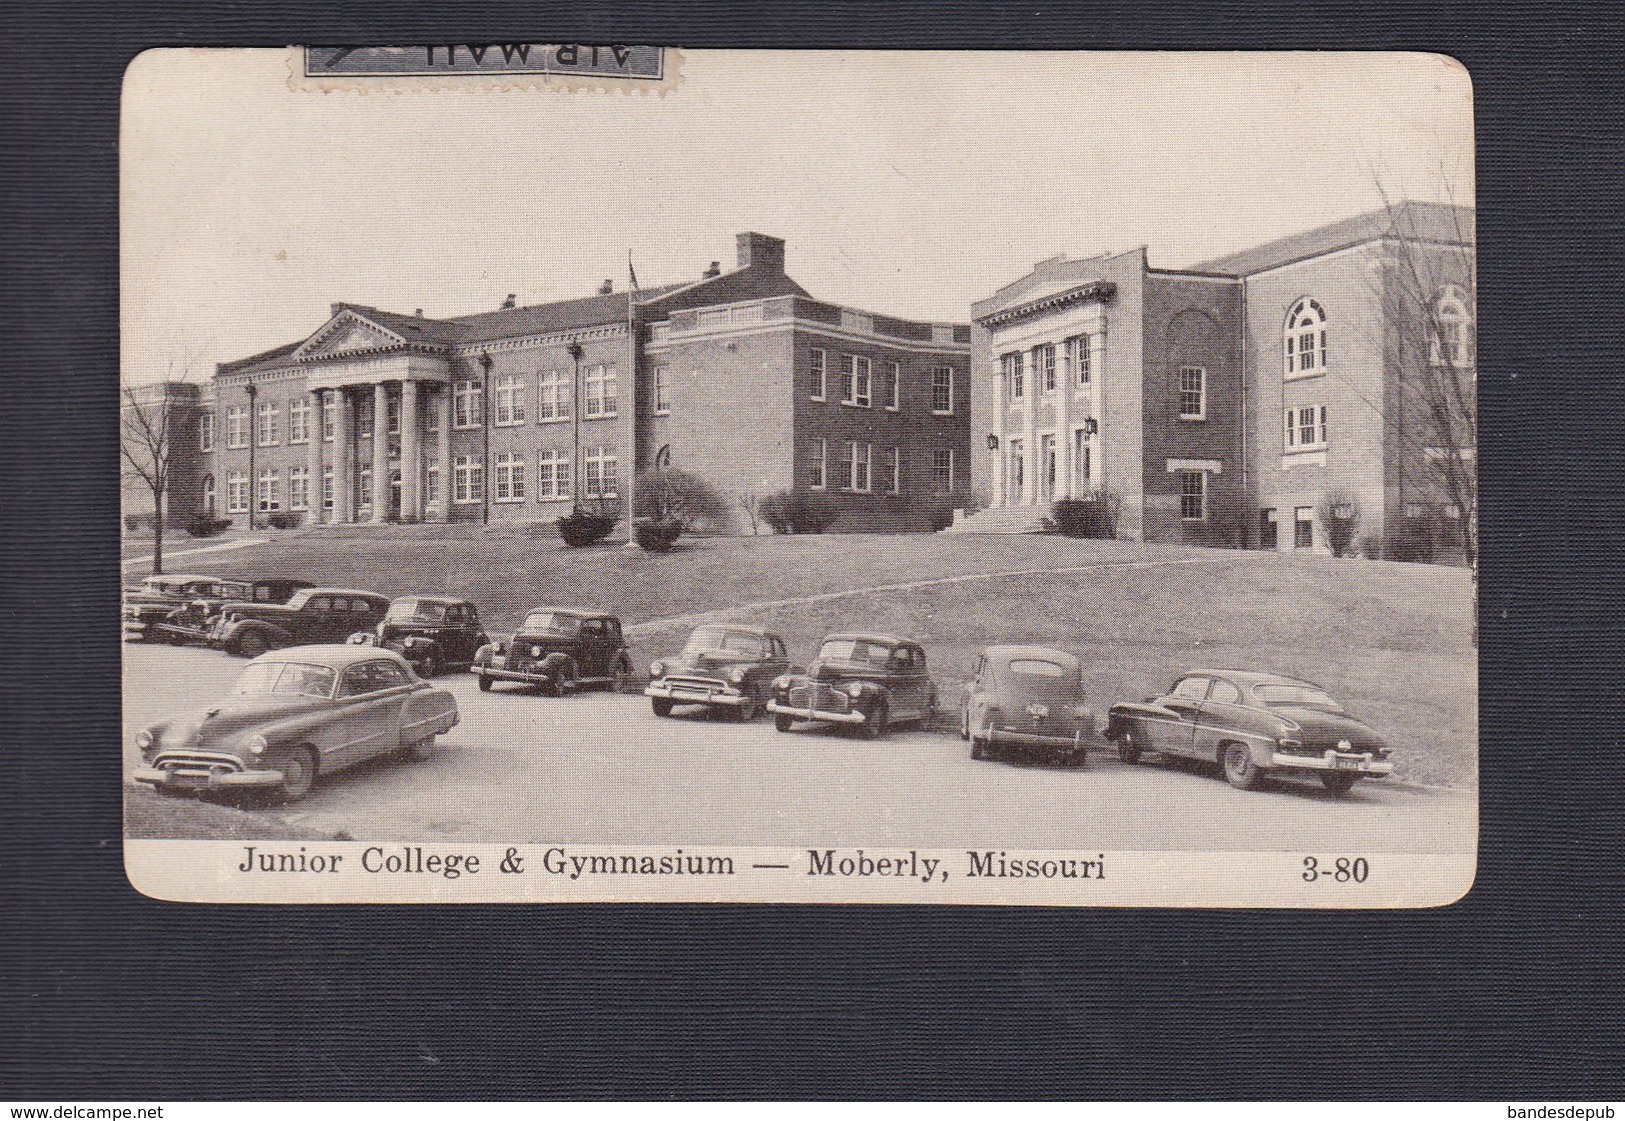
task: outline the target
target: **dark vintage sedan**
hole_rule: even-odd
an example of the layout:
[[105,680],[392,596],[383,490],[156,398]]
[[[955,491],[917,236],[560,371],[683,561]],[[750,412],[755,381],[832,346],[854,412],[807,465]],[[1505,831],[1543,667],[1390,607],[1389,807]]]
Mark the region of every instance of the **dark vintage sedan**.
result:
[[142,729],[134,737],[144,764],[132,774],[135,780],[165,792],[186,789],[270,789],[293,801],[306,795],[316,778],[383,754],[423,760],[431,753],[435,738],[458,724],[459,715],[454,695],[418,679],[404,659],[394,652],[346,644],[295,647],[262,656],[247,664],[231,693],[218,702]]
[[1096,732],[1094,715],[1085,703],[1080,664],[1074,656],[1054,649],[1021,645],[990,645],[974,658],[961,709],[961,737],[970,741],[972,759],[989,759],[1004,749],[1012,748],[1070,766],[1083,766]]
[[732,625],[708,625],[694,629],[682,651],[674,657],[654,661],[649,668],[651,683],[645,690],[656,716],[669,716],[675,704],[698,705],[717,711],[731,712],[743,721],[753,720],[769,698],[773,680],[790,669],[785,645],[781,636],[758,628]]
[[618,617],[597,610],[544,607],[529,611],[519,629],[510,637],[497,639],[477,650],[472,668],[482,691],[489,691],[495,681],[512,681],[538,687],[552,696],[565,696],[588,686],[601,686],[619,691],[631,677],[632,666]]
[[371,592],[345,588],[309,587],[298,590],[286,604],[239,601],[224,604],[208,639],[210,645],[244,657],[256,657],[268,651],[294,645],[324,643],[345,643],[356,631],[372,629],[381,621],[390,603],[387,597]]
[[1120,703],[1111,707],[1106,736],[1116,742],[1121,760],[1132,765],[1147,751],[1219,763],[1227,780],[1240,789],[1257,790],[1270,775],[1318,776],[1328,791],[1343,795],[1360,779],[1383,779],[1395,770],[1385,741],[1375,730],[1346,711],[1320,686],[1297,678],[1255,671],[1198,669],[1180,676],[1164,695],[1138,704]]
[[928,721],[937,708],[937,692],[927,670],[924,648],[912,640],[889,634],[850,633],[829,635],[821,642],[817,658],[805,674],[786,674],[773,681],[773,698],[766,707],[774,714],[777,731],[789,732],[797,720],[838,724],[854,728],[867,738],[877,738],[892,724]]
[[147,577],[124,591],[121,616],[121,627],[124,640],[129,642],[164,641],[167,637],[158,626],[171,614],[184,607],[194,598],[217,595],[224,582],[221,577],[181,574],[160,574]]
[[491,642],[482,627],[476,607],[467,600],[429,595],[399,597],[391,602],[383,619],[374,630],[351,634],[349,641],[356,644],[380,646],[402,654],[422,677],[431,678],[448,669],[465,669],[471,666],[479,649]]
[[299,589],[313,586],[310,581],[278,577],[252,578],[233,577],[220,579],[213,590],[201,589],[183,605],[171,610],[151,627],[154,637],[173,643],[207,642],[215,622],[226,604],[236,602],[280,605],[286,603]]

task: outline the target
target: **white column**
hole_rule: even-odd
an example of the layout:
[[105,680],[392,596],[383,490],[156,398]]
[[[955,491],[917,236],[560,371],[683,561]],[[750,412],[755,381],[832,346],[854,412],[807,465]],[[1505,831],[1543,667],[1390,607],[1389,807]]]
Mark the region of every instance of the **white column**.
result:
[[1038,374],[1033,362],[1033,355],[1031,346],[1023,349],[1024,374],[1023,463],[1022,492],[1019,500],[1021,505],[1034,505],[1037,501],[1038,450],[1036,443],[1037,404],[1039,395]]
[[354,483],[356,467],[356,416],[354,398],[346,388],[335,389],[339,413],[336,436],[335,467],[335,500],[334,523],[345,524],[353,522],[356,513]]
[[442,385],[440,393],[441,405],[439,423],[437,452],[439,463],[440,499],[440,520],[449,522],[451,518],[451,490],[453,477],[451,459],[452,383],[448,381]]
[[402,520],[420,520],[422,512],[421,507],[419,477],[421,458],[419,442],[418,399],[418,382],[406,379],[402,384],[401,415],[402,448],[401,455],[402,485],[402,499],[401,514]]
[[[1060,387],[1060,404],[1056,439],[1057,443],[1057,498],[1073,498],[1075,466],[1073,460],[1073,401],[1077,388],[1076,355],[1071,355],[1062,359],[1064,383]],[[1058,345],[1063,355],[1067,355],[1067,343],[1064,338]]]
[[389,506],[388,452],[389,442],[387,406],[388,400],[388,385],[380,381],[374,385],[374,413],[372,463],[372,522],[377,524],[386,522]]
[[309,393],[310,411],[306,430],[308,439],[307,458],[307,511],[305,525],[321,524],[323,514],[321,494],[323,463],[322,444],[323,422],[322,391]]

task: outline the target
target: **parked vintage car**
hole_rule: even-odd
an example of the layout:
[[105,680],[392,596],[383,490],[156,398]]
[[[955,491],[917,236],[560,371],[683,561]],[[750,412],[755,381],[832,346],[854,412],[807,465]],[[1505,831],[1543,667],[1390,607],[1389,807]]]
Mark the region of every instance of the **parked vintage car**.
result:
[[209,645],[241,656],[254,657],[276,648],[313,643],[344,643],[355,631],[373,629],[382,619],[389,605],[388,598],[373,592],[331,587],[306,587],[296,592],[285,605],[239,601],[224,604],[209,638]]
[[422,677],[430,679],[446,669],[465,669],[471,666],[478,650],[491,641],[482,628],[476,607],[467,600],[435,596],[418,595],[398,598],[392,601],[383,619],[374,630],[351,634],[349,641],[356,644],[375,645],[401,653]]
[[222,577],[182,574],[151,575],[124,591],[121,615],[121,627],[124,640],[129,642],[160,641],[166,637],[154,627],[195,597],[216,595],[223,583]]
[[715,710],[730,711],[743,721],[752,721],[769,698],[773,680],[791,669],[782,637],[759,628],[733,625],[706,625],[694,630],[678,656],[654,661],[649,668],[651,683],[645,690],[656,716],[669,716],[675,704],[700,705]]
[[257,578],[222,578],[213,591],[195,595],[181,606],[173,609],[150,628],[155,638],[174,643],[207,642],[216,619],[226,603],[241,602],[285,604],[298,589],[314,586],[310,581],[277,577]]
[[1070,766],[1083,766],[1096,732],[1094,715],[1086,705],[1079,661],[1068,653],[1043,647],[1022,645],[997,645],[987,647],[973,659],[961,709],[961,737],[970,741],[972,759],[992,758],[1003,748],[1015,748]]
[[632,676],[632,666],[618,617],[597,610],[542,607],[529,611],[519,629],[510,637],[493,641],[477,650],[471,670],[478,676],[479,688],[488,692],[495,681],[513,681],[541,687],[548,695],[563,696],[594,685],[620,690]]
[[1164,695],[1139,704],[1122,703],[1111,706],[1106,737],[1116,742],[1121,760],[1133,765],[1145,751],[1218,762],[1229,782],[1241,789],[1258,789],[1271,774],[1318,775],[1326,788],[1336,794],[1346,793],[1358,779],[1380,779],[1394,772],[1389,749],[1378,732],[1347,712],[1320,686],[1301,679],[1256,671],[1195,669],[1179,677]]
[[832,723],[853,727],[867,738],[876,738],[893,724],[928,720],[937,707],[936,688],[928,674],[924,650],[918,643],[895,635],[854,633],[828,635],[820,645],[817,658],[805,674],[783,674],[772,683],[773,698],[766,707],[774,714],[777,731],[789,732],[796,720]]
[[260,656],[246,666],[230,694],[222,700],[143,729],[134,738],[145,764],[134,771],[133,779],[165,791],[190,788],[279,790],[289,801],[305,796],[316,778],[385,753],[421,760],[431,753],[435,738],[460,722],[454,695],[420,680],[400,654],[347,644],[299,646]]

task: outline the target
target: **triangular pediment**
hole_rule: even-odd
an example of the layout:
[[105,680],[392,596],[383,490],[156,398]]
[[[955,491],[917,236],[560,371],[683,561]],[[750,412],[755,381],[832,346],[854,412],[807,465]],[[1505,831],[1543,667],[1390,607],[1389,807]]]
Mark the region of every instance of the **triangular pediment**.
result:
[[345,309],[331,319],[296,350],[294,359],[303,359],[378,351],[404,345],[407,340],[402,336],[368,319],[363,315],[351,309]]

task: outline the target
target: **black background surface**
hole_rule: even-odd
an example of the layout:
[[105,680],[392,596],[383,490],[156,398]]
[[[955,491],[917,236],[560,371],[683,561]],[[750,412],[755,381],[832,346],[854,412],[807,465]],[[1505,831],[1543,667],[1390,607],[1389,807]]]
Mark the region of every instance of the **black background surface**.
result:
[[[1625,1028],[1619,581],[1622,207],[1621,23],[1616,5],[1459,3],[1026,6],[817,4],[793,10],[678,2],[632,14],[617,4],[482,3],[459,9],[280,1],[275,4],[7,5],[0,152],[5,180],[3,481],[4,842],[0,849],[0,1097],[49,1099],[969,1096],[1544,1099],[1625,1097]],[[1477,84],[1482,507],[1482,851],[1476,888],[1459,905],[1422,913],[725,906],[213,907],[154,903],[128,888],[121,862],[117,609],[117,110],[122,69],[145,46],[516,40],[715,46],[1435,50],[1462,60]],[[966,160],[990,140],[966,136]]]

